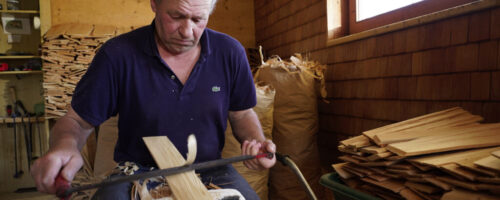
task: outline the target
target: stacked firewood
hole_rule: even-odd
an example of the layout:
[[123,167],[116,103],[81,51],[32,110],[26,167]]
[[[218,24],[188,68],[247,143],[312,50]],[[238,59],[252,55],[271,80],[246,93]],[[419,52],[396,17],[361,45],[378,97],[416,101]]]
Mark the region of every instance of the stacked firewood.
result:
[[86,71],[96,52],[103,43],[116,35],[130,30],[131,29],[117,28],[113,26],[81,24],[63,24],[54,26],[45,34],[42,49],[42,53],[44,77],[43,84],[45,100],[45,111],[49,117],[59,117],[64,115],[70,105],[72,95],[77,83]]
[[343,179],[345,183],[351,187],[384,199],[499,199],[500,191],[500,123],[488,124],[480,124],[482,117],[470,113],[460,108],[453,108],[446,110],[422,116],[386,126],[364,132],[360,135],[340,142],[339,150],[346,154],[338,158],[346,162],[333,165],[334,169]]

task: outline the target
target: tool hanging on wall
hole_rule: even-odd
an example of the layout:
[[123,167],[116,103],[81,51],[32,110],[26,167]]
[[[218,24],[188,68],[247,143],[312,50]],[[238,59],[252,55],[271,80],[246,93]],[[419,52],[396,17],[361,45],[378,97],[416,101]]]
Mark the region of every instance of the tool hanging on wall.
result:
[[40,123],[39,118],[43,116],[44,112],[43,111],[39,112],[37,110],[35,104],[35,122],[38,135],[38,139],[39,155],[37,156],[41,157],[43,155],[42,144],[42,134],[40,130],[40,126],[39,123]]
[[32,115],[29,113],[27,113],[28,123],[28,128],[30,141],[31,141],[29,145],[31,151],[30,151],[32,155],[31,156],[32,160],[34,160],[37,158],[33,156],[33,141],[34,141],[33,137],[33,133],[31,117]]
[[18,164],[17,147],[17,137],[16,124],[15,117],[16,119],[16,114],[15,109],[16,111],[16,106],[14,103],[14,111],[11,110],[11,112],[10,116],[11,116],[13,120],[12,127],[13,125],[14,141],[14,145],[13,143],[14,148],[15,164],[15,169],[14,178],[20,178],[23,174],[24,173],[22,169],[18,169]]
[[[7,117],[11,117],[13,112],[12,113],[13,108],[12,110],[12,104],[11,106],[10,104],[6,106],[6,109]],[[13,126],[11,125],[13,124],[7,123],[7,127],[9,127],[9,128]]]
[[38,145],[39,151],[37,155],[40,157],[44,154],[43,150],[42,145],[43,147],[42,137],[42,133],[40,127],[40,123],[42,122],[38,119],[43,119],[44,112],[45,108],[43,101],[42,103],[39,103],[35,104],[33,110],[34,110],[35,124],[37,130],[36,130],[38,134]]
[[32,158],[31,144],[31,140],[30,133],[28,133],[28,129],[24,120],[25,116],[29,116],[30,115],[25,115],[23,116],[21,116],[21,122],[23,130],[25,142],[26,151],[27,155],[27,160],[28,170],[30,169],[30,165]]
[[12,96],[14,103],[14,112],[16,117],[19,116],[21,117],[21,122],[23,130],[25,140],[25,144],[26,148],[28,169],[30,169],[30,166],[32,158],[32,153],[31,146],[32,148],[31,136],[27,129],[26,125],[24,121],[24,117],[28,116],[29,117],[30,116],[26,109],[21,101],[17,99],[16,92],[14,87],[10,87],[11,96]]

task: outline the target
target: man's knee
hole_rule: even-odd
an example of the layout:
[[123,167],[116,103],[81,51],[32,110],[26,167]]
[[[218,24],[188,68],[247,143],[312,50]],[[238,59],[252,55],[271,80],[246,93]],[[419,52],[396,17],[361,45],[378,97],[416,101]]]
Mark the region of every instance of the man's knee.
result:
[[119,183],[121,184],[117,184],[104,187],[97,190],[97,191],[92,198],[94,200],[127,200],[131,199],[130,196],[130,192],[132,184],[130,183]]

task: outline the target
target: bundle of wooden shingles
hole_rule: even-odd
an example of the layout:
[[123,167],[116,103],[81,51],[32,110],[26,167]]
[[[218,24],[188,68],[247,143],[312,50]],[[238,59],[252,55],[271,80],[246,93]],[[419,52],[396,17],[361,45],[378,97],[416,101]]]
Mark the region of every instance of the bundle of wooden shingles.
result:
[[386,199],[500,199],[500,123],[488,124],[480,124],[482,117],[470,113],[460,108],[453,108],[446,110],[426,115],[367,131],[360,135],[340,142],[338,149],[346,154],[338,158],[345,163],[334,164],[333,167],[349,186]]
[[62,116],[67,112],[67,108],[70,104],[72,95],[77,83],[86,71],[96,52],[103,43],[114,36],[131,30],[131,28],[117,28],[113,26],[105,25],[75,24],[60,24],[52,27],[44,36],[44,41],[42,47],[42,53],[44,77],[43,84],[45,99],[45,110],[48,116],[58,117]]

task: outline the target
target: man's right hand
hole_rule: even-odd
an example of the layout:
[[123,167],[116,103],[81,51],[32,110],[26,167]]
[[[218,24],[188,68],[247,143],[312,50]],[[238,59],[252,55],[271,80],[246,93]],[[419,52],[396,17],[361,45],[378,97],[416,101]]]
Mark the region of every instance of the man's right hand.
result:
[[40,158],[36,160],[31,168],[31,174],[35,182],[38,191],[46,193],[55,194],[57,189],[55,186],[55,179],[60,172],[63,178],[70,182],[74,177],[77,171],[81,168],[83,164],[83,160],[81,155],[78,149],[74,147],[61,147],[49,150],[47,154]]
[[85,143],[87,138],[93,130],[95,128],[84,120],[71,108],[69,108],[67,113],[62,118],[58,119],[51,132],[50,141],[50,148],[46,154],[40,158],[36,160],[31,168],[31,174],[35,182],[38,191],[52,194],[56,193],[55,182],[56,177],[60,173],[63,178],[70,182],[72,181],[76,173],[83,166],[83,160],[80,151]]

